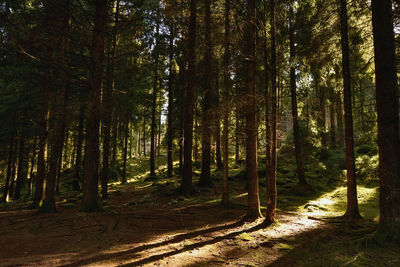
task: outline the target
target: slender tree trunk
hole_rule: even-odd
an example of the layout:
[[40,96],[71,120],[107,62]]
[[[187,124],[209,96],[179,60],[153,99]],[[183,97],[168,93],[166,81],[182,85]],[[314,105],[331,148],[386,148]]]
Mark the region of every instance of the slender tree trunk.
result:
[[108,197],[109,164],[110,156],[110,149],[111,129],[112,125],[113,103],[114,74],[115,70],[115,64],[117,41],[117,31],[119,15],[119,0],[115,0],[115,4],[114,25],[112,29],[112,42],[110,54],[108,55],[107,60],[106,82],[103,88],[103,95],[102,112],[103,118],[102,125],[103,129],[102,129],[104,138],[103,139],[103,156],[101,178],[101,188],[102,199],[107,199]]
[[137,152],[137,156],[139,156],[140,158],[141,154],[141,136],[140,127],[138,127],[137,138],[137,146],[136,150]]
[[155,46],[153,51],[154,53],[154,61],[155,65],[154,70],[154,79],[153,84],[152,101],[151,124],[150,150],[150,177],[155,177],[155,142],[156,122],[157,92],[158,94],[159,78],[159,41],[160,24],[159,19],[159,6],[157,12],[157,23],[156,27]]
[[336,147],[336,138],[335,119],[335,95],[334,88],[331,86],[329,87],[330,91],[330,101],[329,106],[330,112],[330,142],[332,148]]
[[240,152],[240,141],[241,143],[240,134],[240,120],[239,111],[238,107],[236,107],[235,112],[235,163],[239,163],[240,159],[241,161]]
[[48,130],[49,108],[49,97],[52,73],[52,61],[54,46],[54,29],[55,13],[53,9],[49,4],[52,1],[47,1],[44,3],[45,9],[45,20],[43,21],[43,25],[46,35],[45,42],[44,42],[46,51],[44,61],[44,75],[42,95],[42,107],[40,115],[39,128],[40,126],[38,160],[35,193],[33,203],[33,208],[39,208],[39,205],[44,195],[44,184],[46,180],[46,168],[47,154]]
[[195,59],[196,37],[196,26],[197,0],[190,0],[190,10],[189,27],[188,50],[188,63],[187,86],[185,101],[185,109],[184,132],[184,162],[183,175],[181,185],[181,190],[184,195],[190,195],[193,189],[192,186],[192,150],[193,128],[193,113],[194,105],[195,69],[195,65],[196,57]]
[[337,142],[340,147],[343,147],[344,139],[344,132],[343,121],[342,102],[341,93],[339,90],[336,94],[336,104],[335,102],[336,107],[336,111],[337,127]]
[[225,0],[225,26],[224,49],[224,75],[223,114],[223,134],[222,138],[223,154],[223,163],[224,183],[222,199],[222,204],[227,207],[229,203],[229,189],[228,185],[229,169],[229,125],[230,93],[230,70],[229,66],[230,60],[230,0]]
[[142,137],[143,141],[143,155],[146,156],[146,121],[144,117],[143,119],[143,139]]
[[290,16],[289,20],[290,38],[290,81],[291,101],[292,111],[293,129],[295,149],[296,162],[297,166],[297,173],[300,185],[307,185],[304,168],[303,159],[301,148],[300,135],[298,117],[297,92],[296,94],[296,83],[295,64],[296,66],[295,57],[295,52],[294,29],[294,22],[293,24],[294,17],[293,4],[293,0],[292,0],[290,4]]
[[18,158],[17,177],[14,198],[15,200],[19,199],[21,194],[21,190],[23,189],[25,183],[27,171],[26,161],[25,142],[25,131],[24,127],[25,121],[25,115],[21,120],[22,123],[21,128],[21,132],[19,138],[19,147]]
[[124,139],[123,156],[123,169],[122,184],[126,184],[127,182],[126,171],[127,157],[127,153],[129,134],[129,122],[127,118],[125,124],[125,129],[124,133],[125,133]]
[[269,179],[267,182],[267,204],[266,221],[268,224],[274,222],[275,218],[276,204],[277,200],[276,179],[276,161],[277,157],[276,153],[277,137],[277,86],[276,81],[277,77],[276,66],[276,47],[275,24],[275,0],[270,0],[271,34],[271,162]]
[[87,117],[86,153],[85,164],[85,178],[83,192],[83,211],[88,212],[97,211],[101,209],[101,204],[98,196],[99,162],[99,143],[100,97],[103,72],[104,50],[104,43],[106,26],[107,8],[107,0],[98,0],[94,2],[95,12],[94,26],[92,38],[92,49],[91,53],[92,65],[90,72],[90,80],[89,99]]
[[219,63],[217,58],[216,63],[216,69],[215,74],[216,72],[215,85],[215,102],[213,114],[215,114],[215,153],[217,169],[221,170],[222,168],[223,170],[223,164],[221,156],[221,127],[220,122],[221,118],[220,113],[221,109],[220,108],[220,96],[219,81],[220,83],[219,76]]
[[[33,181],[33,172],[35,163],[36,153],[37,142],[37,138],[35,135],[34,137],[32,151],[31,165],[30,167],[29,184],[28,191],[28,195],[31,195],[32,191]],[[8,172],[7,173],[8,175]],[[7,187],[7,184],[6,185]]]
[[[17,154],[18,153],[13,153],[12,163],[12,167],[10,180],[9,193],[8,198],[13,198],[14,194],[14,187],[15,177],[17,170],[17,165],[16,167],[17,159]],[[17,137],[14,141],[14,142],[15,152],[18,151],[18,141]]]
[[174,105],[173,107],[174,101],[173,102],[174,94],[174,87],[175,65],[173,61],[174,59],[174,27],[172,19],[169,23],[169,68],[168,91],[168,102],[167,131],[167,177],[172,179],[173,175],[173,135],[174,137],[173,128],[173,115]]
[[10,183],[12,172],[13,167],[14,149],[14,136],[11,136],[10,139],[9,145],[9,149],[7,165],[7,171],[3,194],[1,203],[5,203],[8,201],[9,195]]
[[247,91],[246,108],[246,167],[248,179],[248,206],[247,217],[252,219],[261,217],[259,197],[258,178],[257,146],[257,135],[256,88],[255,77],[256,71],[256,22],[256,0],[249,0],[247,3],[247,11],[246,34],[245,39],[246,45],[244,53],[245,57],[245,68],[247,71],[247,75],[245,75],[245,83]]
[[84,125],[85,109],[85,105],[83,101],[82,101],[79,114],[78,136],[77,138],[76,153],[74,176],[72,182],[72,186],[73,190],[78,191],[80,191],[80,185],[81,177],[80,172],[82,161],[82,153],[83,135]]
[[270,109],[271,103],[271,90],[269,90],[269,79],[270,65],[268,61],[268,56],[267,37],[268,33],[267,32],[267,1],[264,1],[264,30],[264,51],[265,73],[265,80],[264,84],[265,88],[264,87],[265,93],[264,91],[265,103],[265,117],[266,137],[265,135],[266,141],[266,183],[271,180],[271,136],[271,107]]
[[205,53],[204,57],[205,63],[204,95],[203,102],[202,134],[202,166],[201,173],[199,181],[199,186],[210,186],[212,182],[210,174],[211,154],[211,129],[210,125],[212,120],[211,111],[211,104],[213,97],[211,85],[212,67],[211,61],[212,59],[212,51],[211,28],[211,13],[210,0],[205,0]]
[[398,113],[399,109],[399,96],[397,78],[395,50],[393,26],[392,1],[388,0],[379,1],[372,0],[373,31],[374,37],[376,93],[377,104],[378,126],[379,164],[380,196],[379,207],[380,205],[380,212],[379,231],[385,234],[385,238],[399,241],[400,237],[399,233],[400,225],[400,158],[399,117]]
[[357,193],[355,170],[354,144],[353,131],[352,105],[351,104],[351,81],[350,66],[349,53],[347,7],[347,0],[341,0],[340,18],[341,30],[341,41],[342,51],[343,73],[344,95],[345,121],[345,133],[346,155],[347,184],[347,208],[345,216],[351,219],[355,219],[360,217],[358,208]]

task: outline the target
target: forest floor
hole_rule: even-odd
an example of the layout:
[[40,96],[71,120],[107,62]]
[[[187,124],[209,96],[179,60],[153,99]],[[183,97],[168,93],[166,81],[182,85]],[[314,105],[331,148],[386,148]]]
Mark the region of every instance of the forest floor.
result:
[[[197,193],[191,198],[185,198],[175,193],[179,183],[179,178],[170,179],[160,178],[152,182],[142,177],[136,179],[132,178],[127,185],[110,184],[110,198],[103,202],[104,212],[84,213],[80,211],[81,195],[70,192],[58,195],[58,212],[54,214],[37,214],[34,210],[22,209],[26,203],[0,206],[0,266],[184,266],[400,266],[400,247],[392,244],[378,244],[367,237],[376,229],[377,203],[377,188],[359,187],[359,196],[361,213],[366,219],[357,223],[349,223],[343,222],[335,217],[344,211],[345,203],[345,187],[331,187],[321,192],[312,192],[308,194],[292,194],[300,188],[293,188],[279,195],[277,222],[267,228],[261,219],[254,222],[243,222],[243,217],[246,213],[246,184],[241,178],[231,179],[231,193],[232,205],[227,209],[220,206],[221,188],[219,178],[215,178],[215,187],[206,189],[197,188]],[[262,204],[265,197],[265,188],[261,183],[260,188]],[[195,171],[195,185],[198,177]]]

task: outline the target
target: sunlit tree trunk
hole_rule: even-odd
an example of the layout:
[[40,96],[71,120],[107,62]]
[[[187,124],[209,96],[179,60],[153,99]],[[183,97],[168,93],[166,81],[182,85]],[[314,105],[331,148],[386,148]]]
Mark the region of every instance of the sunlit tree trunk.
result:
[[220,83],[219,76],[219,65],[218,60],[217,58],[215,69],[216,69],[215,74],[215,93],[214,100],[215,98],[215,103],[213,106],[213,112],[215,120],[214,138],[215,140],[215,158],[217,167],[220,171],[223,167],[223,164],[221,156],[221,127],[220,122],[221,124],[220,105],[220,90],[219,85],[220,87],[219,81]]
[[245,76],[245,85],[247,90],[246,105],[246,167],[248,179],[248,207],[247,216],[253,219],[261,216],[259,199],[258,176],[257,147],[257,133],[256,100],[256,85],[255,81],[256,67],[256,63],[255,59],[256,53],[256,17],[255,13],[256,9],[256,0],[249,0],[247,4],[247,15],[245,41],[246,45],[244,53],[245,59],[245,68],[248,72]]
[[345,124],[345,134],[346,156],[347,184],[347,209],[344,216],[353,219],[359,218],[360,216],[358,208],[356,179],[355,170],[354,143],[353,130],[353,123],[351,99],[351,82],[350,63],[349,54],[348,31],[347,4],[347,0],[341,0],[340,5],[341,42],[342,50],[342,54],[344,94]]

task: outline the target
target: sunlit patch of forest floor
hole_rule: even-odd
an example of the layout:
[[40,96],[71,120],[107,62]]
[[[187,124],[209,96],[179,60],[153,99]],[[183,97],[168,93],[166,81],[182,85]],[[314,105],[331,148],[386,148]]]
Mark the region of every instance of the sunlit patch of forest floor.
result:
[[[277,222],[269,227],[264,226],[261,219],[252,223],[241,220],[246,213],[246,182],[241,177],[239,168],[231,170],[230,190],[232,203],[226,210],[220,205],[222,178],[221,172],[213,171],[214,186],[205,190],[196,186],[197,193],[189,199],[176,194],[180,178],[165,179],[165,170],[161,167],[156,180],[148,180],[145,174],[130,172],[131,178],[128,184],[122,185],[116,182],[110,184],[110,198],[103,202],[104,212],[84,213],[80,212],[81,194],[65,191],[58,196],[58,214],[36,214],[33,210],[24,209],[30,202],[19,202],[0,206],[0,266],[206,266],[400,266],[400,248],[393,244],[378,244],[367,237],[375,230],[378,213],[377,188],[359,187],[360,212],[366,220],[356,223],[345,223],[335,217],[344,214],[346,189],[341,184],[334,186],[317,186],[327,181],[310,177],[309,182],[316,189],[310,192],[301,192],[302,188],[297,188],[295,178],[285,180],[278,176],[278,187],[288,189],[279,191],[278,201]],[[265,186],[260,182],[261,204],[265,204]],[[130,165],[134,170],[139,163],[147,165],[147,161],[130,160]],[[194,185],[198,179],[197,169],[194,176]]]

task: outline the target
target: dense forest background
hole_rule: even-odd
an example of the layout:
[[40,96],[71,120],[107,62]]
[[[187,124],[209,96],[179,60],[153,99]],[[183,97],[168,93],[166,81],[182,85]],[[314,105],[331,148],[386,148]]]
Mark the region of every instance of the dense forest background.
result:
[[222,202],[222,209],[232,209],[244,195],[247,222],[265,217],[265,227],[275,223],[279,213],[300,205],[303,212],[315,212],[332,217],[334,212],[322,202],[305,203],[328,192],[335,192],[341,203],[340,221],[352,222],[369,221],[372,234],[363,241],[400,242],[400,152],[398,90],[400,6],[397,1],[337,0],[274,1],[234,0],[131,0],[54,0],[50,1],[2,0],[0,7],[0,209],[31,209],[40,214],[53,213],[72,199],[83,212],[108,211],[116,206],[109,205],[127,184],[139,188],[137,183],[158,186],[176,202],[194,199],[202,203],[202,197],[214,191],[213,200]]

